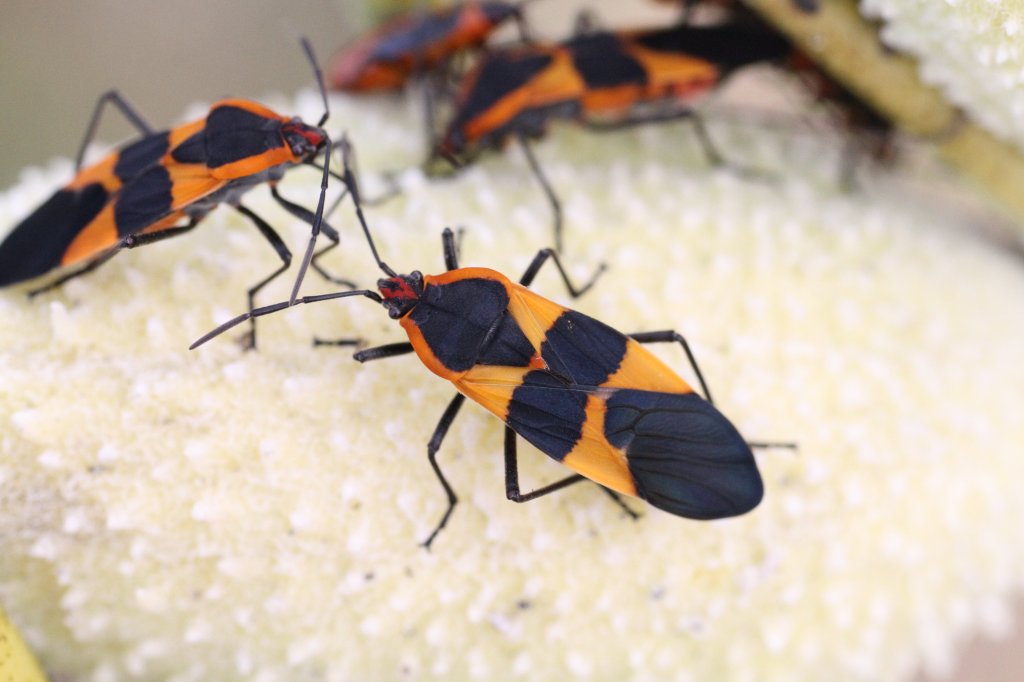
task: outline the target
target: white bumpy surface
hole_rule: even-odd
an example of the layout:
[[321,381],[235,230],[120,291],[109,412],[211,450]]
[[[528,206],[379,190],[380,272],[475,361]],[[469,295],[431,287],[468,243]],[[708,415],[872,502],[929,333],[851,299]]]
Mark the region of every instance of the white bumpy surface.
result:
[[922,80],[940,88],[951,103],[963,108],[970,119],[1019,149],[1024,150],[1024,49],[1024,4],[1016,0],[861,0],[861,9],[868,16],[880,18],[883,22],[882,35],[886,43],[920,59]]
[[[240,215],[222,207],[189,235],[123,254],[59,291],[28,301],[21,286],[0,294],[0,599],[53,676],[62,680],[622,680],[902,680],[921,665],[944,671],[965,633],[1006,627],[1008,595],[1024,578],[1021,388],[1024,384],[1024,272],[1020,261],[967,228],[963,216],[934,200],[874,183],[863,193],[844,193],[834,186],[839,145],[720,121],[710,131],[738,164],[777,169],[772,182],[707,168],[685,123],[599,136],[562,126],[536,149],[565,204],[569,269],[579,281],[601,260],[610,268],[594,291],[570,305],[627,332],[673,328],[688,336],[721,409],[749,439],[794,441],[799,449],[758,452],[767,491],[762,505],[745,517],[709,523],[677,518],[633,502],[644,518],[633,523],[594,486],[582,485],[522,506],[504,500],[501,423],[469,404],[450,431],[439,458],[462,502],[429,554],[419,546],[444,510],[444,497],[425,458],[425,444],[453,391],[411,356],[359,366],[346,350],[313,350],[312,336],[358,336],[375,345],[404,338],[382,308],[363,298],[311,305],[262,319],[259,352],[241,352],[234,331],[191,353],[189,342],[244,309],[245,288],[277,266],[276,256]],[[441,271],[440,230],[447,225],[465,227],[462,260],[517,276],[550,237],[550,212],[517,149],[439,183],[405,172],[403,197],[367,212],[384,258],[397,270]],[[415,107],[334,98],[331,121],[346,126],[359,150],[368,195],[380,189],[368,170],[414,165],[420,154]],[[31,172],[0,197],[0,232],[9,228],[71,174],[64,161]],[[344,241],[327,266],[370,287],[378,276],[347,203],[331,219]],[[246,199],[301,253],[309,229],[283,213],[260,187]],[[522,476],[526,490],[565,474],[559,466],[523,445]],[[295,170],[282,185],[284,195],[314,205],[320,178],[313,170]],[[321,106],[313,92],[269,105],[315,119]],[[536,291],[569,303],[553,269],[537,277]],[[264,304],[286,298],[292,281],[285,276],[260,297]],[[691,378],[679,347],[657,347],[657,353]],[[311,273],[304,292],[331,290]]]

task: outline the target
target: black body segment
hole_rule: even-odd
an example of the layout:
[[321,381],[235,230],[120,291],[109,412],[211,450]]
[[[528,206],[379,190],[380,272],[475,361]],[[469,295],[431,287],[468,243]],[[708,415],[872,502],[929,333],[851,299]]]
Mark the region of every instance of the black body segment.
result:
[[459,11],[454,8],[450,11],[432,15],[422,21],[414,22],[409,30],[388,36],[377,44],[367,61],[380,61],[385,62],[402,60],[410,55],[418,55],[435,43],[444,39],[453,33],[459,18]]
[[533,346],[513,317],[505,312],[478,359],[476,364],[512,367],[528,367],[534,353]]
[[127,146],[121,150],[114,168],[115,174],[123,181],[128,181],[150,166],[157,164],[167,151],[169,144],[169,134],[166,130],[143,138],[138,141]]
[[215,108],[211,111],[206,120],[205,135],[207,164],[212,170],[246,158],[258,156],[264,152],[284,146],[280,120],[268,118],[235,106],[223,105]]
[[507,55],[485,59],[472,90],[472,97],[461,106],[451,124],[451,129],[460,129],[470,121],[492,108],[496,103],[527,83],[552,63],[553,57],[548,54],[529,53],[523,56]]
[[629,468],[639,496],[659,508],[677,515],[698,519],[711,519],[739,515],[756,507],[763,495],[763,485],[750,447],[729,421],[713,406],[694,393],[678,394],[618,389],[606,401],[605,436],[612,445],[625,450]]
[[684,24],[668,29],[637,34],[631,40],[650,50],[675,54],[683,53],[712,62],[726,71],[757,62],[778,60],[787,56],[792,50],[791,44],[778,34],[752,26],[733,25],[693,26]]
[[[0,244],[0,287],[38,277],[60,265],[64,254],[72,242],[85,226],[91,222],[107,203],[108,193],[100,183],[92,183],[76,190],[61,189],[56,193],[18,226]],[[46,239],[40,239],[40,235],[46,235]]]
[[499,324],[507,309],[509,302],[508,294],[503,284],[492,280],[471,278],[443,284],[433,284],[427,287],[409,317],[419,327],[427,344],[445,367],[456,372],[468,370],[476,364],[483,353],[485,338],[493,327]]
[[182,142],[177,145],[171,153],[171,158],[178,163],[187,164],[206,164],[207,159],[206,146],[206,137],[205,130],[200,130],[192,135]]
[[583,79],[588,89],[597,89],[625,84],[647,84],[647,72],[638,61],[622,50],[622,42],[612,33],[596,33],[575,38],[567,43],[575,68]]
[[172,182],[167,168],[162,165],[155,165],[136,177],[122,189],[114,206],[114,213],[118,235],[122,237],[136,233],[148,227],[171,212],[172,196]]
[[547,331],[545,340],[541,347],[541,354],[551,371],[576,386],[587,388],[598,387],[617,371],[626,353],[627,338],[621,333],[607,325],[576,311],[566,310]]
[[508,407],[507,425],[533,445],[557,461],[561,461],[575,447],[581,436],[586,414],[587,393],[574,389],[558,377],[545,370],[534,370],[525,376],[522,383],[514,391]]

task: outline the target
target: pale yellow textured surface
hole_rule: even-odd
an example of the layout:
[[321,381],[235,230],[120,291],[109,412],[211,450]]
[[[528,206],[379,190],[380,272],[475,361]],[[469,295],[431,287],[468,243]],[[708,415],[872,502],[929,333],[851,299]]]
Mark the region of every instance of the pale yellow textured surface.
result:
[[[430,554],[419,548],[445,503],[425,457],[425,443],[453,390],[410,357],[358,366],[346,352],[310,349],[310,337],[359,334],[374,344],[400,340],[400,331],[382,309],[363,299],[308,306],[263,320],[259,353],[241,353],[228,336],[190,354],[188,342],[244,308],[244,288],[276,265],[273,253],[241,218],[222,208],[191,235],[121,255],[100,270],[30,304],[18,289],[0,293],[0,596],[50,671],[75,680],[629,679],[644,680],[899,680],[922,663],[941,670],[955,653],[954,636],[1006,626],[1005,596],[1024,581],[1021,390],[1024,380],[1024,272],[1020,262],[966,229],[957,213],[886,178],[863,194],[843,194],[833,187],[838,146],[720,123],[710,128],[729,156],[751,166],[786,159],[779,183],[752,182],[705,167],[686,125],[597,137],[564,128],[537,150],[565,202],[571,268],[580,279],[601,259],[611,266],[599,287],[573,306],[627,331],[675,328],[688,335],[721,408],[750,439],[797,441],[800,450],[759,452],[766,501],[743,519],[696,523],[648,509],[634,524],[591,485],[523,505],[503,497],[500,423],[470,404],[452,428],[439,459],[463,500]],[[517,275],[550,237],[549,210],[514,149],[450,181],[428,184],[407,173],[403,198],[369,213],[385,259],[398,270],[440,270],[440,228],[466,226],[463,261]],[[402,168],[418,158],[415,110],[334,100],[334,123],[349,128],[365,169]],[[70,167],[62,162],[0,196],[0,226],[10,226],[65,177]],[[369,285],[377,277],[347,205],[333,218],[345,240],[332,268]],[[275,224],[298,252],[307,230],[278,211],[261,188],[246,201]],[[523,447],[526,488],[564,474],[535,451]],[[300,170],[282,187],[286,195],[312,205],[320,178]],[[565,302],[557,276],[548,271],[534,288]],[[307,92],[297,113],[316,118],[317,98]],[[678,347],[658,352],[681,371],[686,364]],[[283,279],[262,300],[287,296]],[[307,291],[326,289],[312,276]]]
[[16,627],[0,608],[0,679],[4,682],[45,682],[45,678],[38,664],[25,644]]
[[1004,140],[1024,149],[1024,45],[1024,2],[1014,0],[861,0],[861,7],[866,14],[883,20],[882,36],[886,43],[921,59],[921,77],[925,82],[940,87],[950,102],[964,108],[970,118]]

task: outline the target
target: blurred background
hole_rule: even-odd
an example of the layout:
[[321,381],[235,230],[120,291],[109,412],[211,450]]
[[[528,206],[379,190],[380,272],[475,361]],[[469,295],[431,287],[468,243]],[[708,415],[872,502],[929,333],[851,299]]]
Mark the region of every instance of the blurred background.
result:
[[[16,183],[22,167],[45,164],[55,157],[74,157],[99,94],[116,87],[155,129],[164,129],[181,120],[187,106],[230,95],[258,99],[270,92],[290,93],[313,84],[312,74],[298,44],[299,36],[308,36],[322,61],[398,3],[367,3],[356,0],[177,0],[170,2],[3,0],[0,25],[0,88],[3,104],[3,127],[0,131],[0,189]],[[649,25],[670,22],[677,11],[671,4],[638,0],[545,0],[530,7],[531,24],[543,38],[566,35],[580,7],[595,7],[603,21],[610,25]],[[976,640],[963,656],[953,679],[1004,682],[1024,679],[1024,638],[1018,625],[1016,638],[997,642]],[[97,139],[113,144],[134,132],[114,110],[107,111]],[[330,120],[330,131],[344,129],[345,121]],[[1018,605],[1017,621],[1024,617],[1024,605]]]
[[[104,0],[65,2],[57,0],[3,0],[0,27],[0,87],[3,93],[3,129],[0,133],[0,188],[11,186],[24,166],[43,164],[55,156],[75,156],[98,96],[111,88],[119,89],[155,129],[163,129],[180,121],[188,105],[229,96],[259,98],[269,92],[290,93],[313,84],[313,77],[299,45],[299,36],[309,37],[321,61],[380,16],[404,3],[351,0],[234,0],[178,0],[171,2]],[[530,11],[542,12],[545,20],[534,25],[540,35],[554,38],[568,33],[579,8],[599,6],[601,18],[611,24],[653,24],[669,22],[677,11],[671,5],[637,0],[629,2],[560,0],[536,3]],[[114,109],[105,113],[99,139],[110,144],[133,134],[133,130]],[[343,128],[344,121],[330,120],[331,130]]]

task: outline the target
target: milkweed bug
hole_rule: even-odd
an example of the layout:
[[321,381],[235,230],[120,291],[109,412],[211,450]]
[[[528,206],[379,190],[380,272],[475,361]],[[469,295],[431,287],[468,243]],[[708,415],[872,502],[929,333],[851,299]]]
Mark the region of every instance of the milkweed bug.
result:
[[454,115],[436,152],[445,158],[472,157],[484,148],[502,146],[509,137],[518,140],[533,172],[544,189],[555,216],[555,243],[562,250],[562,225],[561,206],[526,140],[541,136],[552,119],[573,119],[593,129],[611,129],[689,117],[709,158],[716,164],[721,161],[693,107],[695,99],[716,88],[732,71],[749,64],[782,58],[789,52],[789,43],[775,34],[743,25],[689,26],[684,24],[667,29],[639,32],[588,32],[556,45],[528,45],[490,53],[465,78],[456,102]]
[[[840,166],[840,184],[849,187],[853,185],[857,162],[865,146],[868,155],[880,163],[891,163],[896,154],[895,131],[891,123],[869,103],[826,73],[804,52],[794,46],[784,60],[777,60],[778,66],[796,75],[800,82],[818,100],[826,106],[836,125],[850,133],[842,155]],[[735,0],[684,0],[682,13],[686,18],[695,10],[708,6],[728,12],[728,23],[748,25],[751,29],[772,33],[779,33],[775,27],[745,5]],[[795,11],[805,14],[813,14],[821,9],[817,0],[791,0],[791,6]]]
[[[376,263],[386,276],[377,282],[378,291],[356,290],[302,297],[293,303],[306,303],[362,295],[384,306],[408,334],[409,341],[361,350],[354,356],[360,363],[414,352],[429,370],[453,383],[459,392],[445,410],[427,446],[428,460],[447,496],[448,508],[424,544],[428,549],[457,504],[457,497],[435,458],[449,428],[468,396],[505,422],[505,486],[508,499],[523,503],[587,478],[613,492],[639,497],[669,513],[695,519],[713,519],[743,514],[757,506],[763,495],[762,481],[749,445],[712,403],[704,379],[684,338],[673,331],[624,335],[604,323],[545,299],[527,288],[546,261],[553,261],[572,297],[583,295],[595,281],[574,288],[554,251],[545,248],[537,254],[517,284],[494,270],[476,267],[460,268],[453,233],[446,228],[442,239],[447,272],[439,275],[398,274],[380,259],[359,204],[359,193],[354,181],[349,181],[355,209]],[[516,434],[578,473],[528,493],[520,493],[516,449]],[[640,344],[656,342],[679,342],[690,361],[706,396],[702,399],[691,386]],[[193,349],[245,320],[286,309],[293,302],[283,302],[246,312],[215,329],[192,344]],[[343,154],[347,157],[347,142],[342,139]]]
[[[215,103],[204,118],[156,133],[116,90],[99,98],[77,158],[75,177],[14,228],[0,245],[0,287],[39,277],[55,269],[81,266],[30,292],[39,294],[98,267],[120,250],[156,242],[191,230],[221,202],[232,206],[253,223],[283,261],[280,267],[248,289],[249,308],[254,307],[254,295],[289,267],[292,254],[276,231],[262,218],[240,202],[243,194],[260,183],[269,183],[272,195],[286,211],[322,230],[332,242],[325,251],[338,244],[338,233],[322,220],[331,142],[323,127],[329,113],[321,74],[309,42],[301,42],[315,73],[323,97],[324,113],[315,126],[278,114],[255,102],[232,98]],[[142,136],[83,169],[81,163],[107,103],[113,103],[138,130]],[[322,193],[315,213],[280,196],[276,185],[286,171],[298,165],[310,165],[323,170]],[[314,267],[325,277],[346,286],[352,283],[332,278],[314,262]],[[255,345],[255,326],[251,327],[246,340],[250,347]],[[314,160],[322,151],[326,158],[322,167]]]
[[455,6],[423,12],[409,12],[397,16],[333,55],[328,68],[328,82],[332,89],[356,92],[397,89],[405,84],[411,76],[428,71],[442,65],[458,52],[481,46],[498,26],[511,18],[518,22],[521,34],[526,35],[520,4],[501,2],[466,2]]

